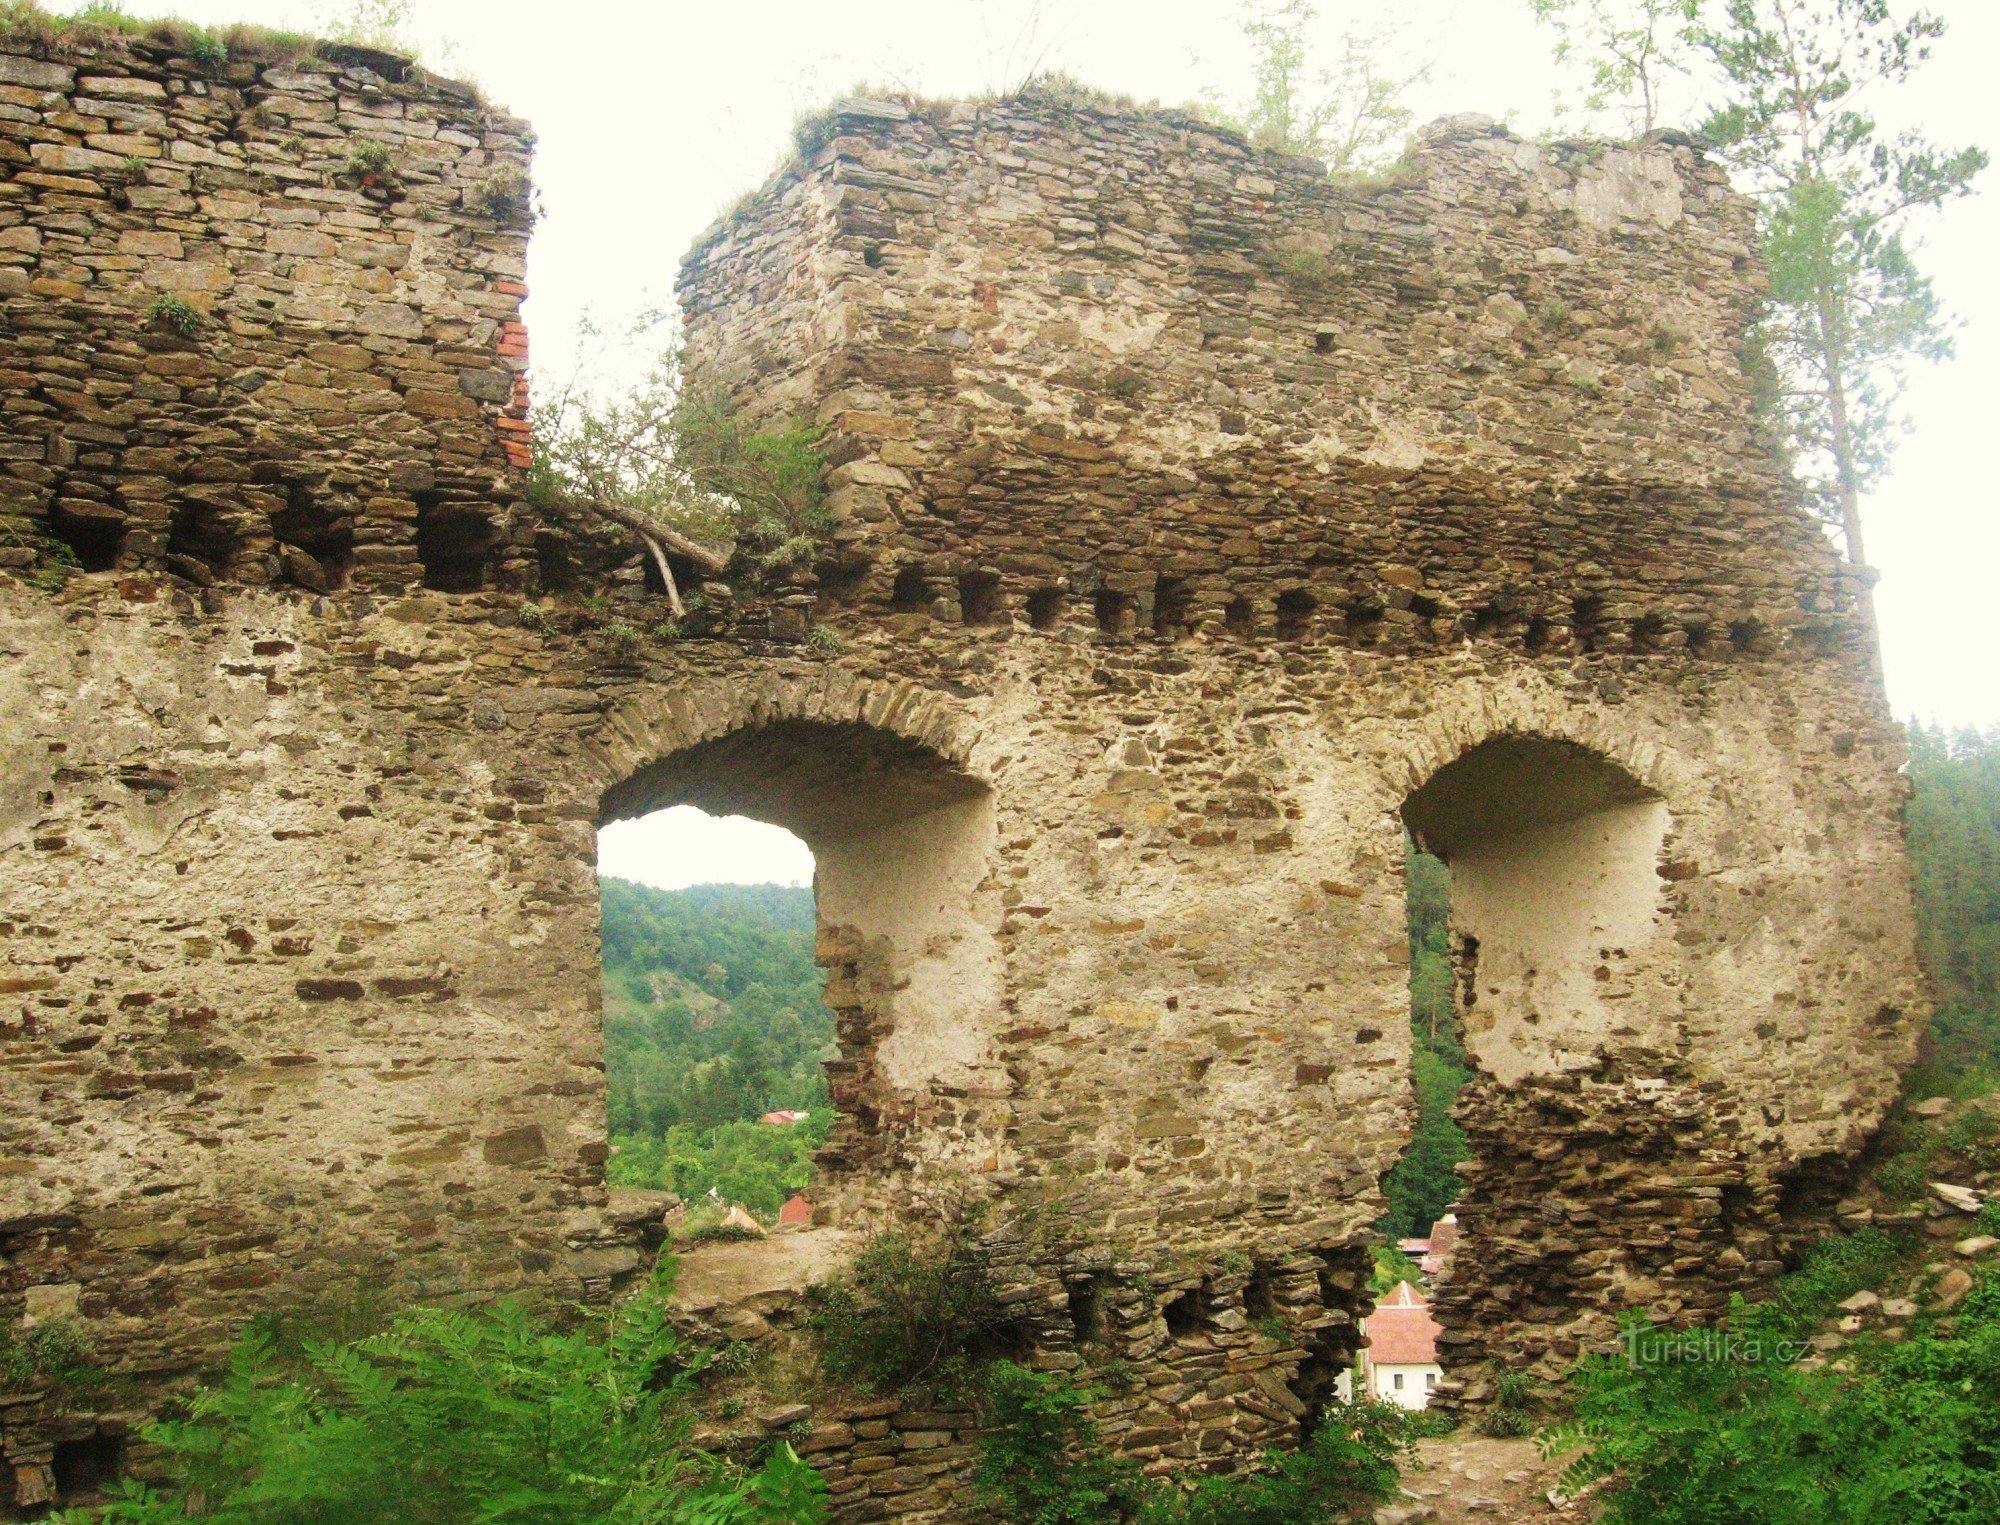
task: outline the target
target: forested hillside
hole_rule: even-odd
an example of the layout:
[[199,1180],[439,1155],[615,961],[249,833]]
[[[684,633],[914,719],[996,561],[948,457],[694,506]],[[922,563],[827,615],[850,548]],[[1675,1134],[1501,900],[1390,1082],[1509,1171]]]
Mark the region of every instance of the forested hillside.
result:
[[1412,1080],[1419,1112],[1408,1151],[1383,1181],[1389,1207],[1378,1225],[1389,1240],[1422,1233],[1457,1199],[1461,1182],[1452,1167],[1468,1154],[1464,1133],[1449,1113],[1471,1072],[1458,1027],[1454,972],[1449,946],[1449,877],[1441,860],[1411,848],[1406,856],[1411,1012],[1413,1028]]
[[1910,730],[1912,795],[1907,812],[1909,844],[1915,875],[1920,951],[1932,979],[1937,1008],[1933,1057],[1938,1068],[1950,1074],[1971,1069],[2000,1070],[2000,730],[1984,735],[1968,729],[1948,736],[1941,728],[1912,725]]
[[[810,1158],[830,1120],[822,1061],[832,1050],[833,1021],[821,998],[822,975],[813,961],[814,907],[810,889],[769,885],[709,885],[671,892],[606,877],[601,883],[603,966],[609,1122],[615,1152],[609,1169],[613,1184],[667,1188],[692,1197],[713,1188],[767,1217],[811,1176]],[[755,1122],[759,1114],[776,1109],[812,1110],[812,1122],[783,1128]]]

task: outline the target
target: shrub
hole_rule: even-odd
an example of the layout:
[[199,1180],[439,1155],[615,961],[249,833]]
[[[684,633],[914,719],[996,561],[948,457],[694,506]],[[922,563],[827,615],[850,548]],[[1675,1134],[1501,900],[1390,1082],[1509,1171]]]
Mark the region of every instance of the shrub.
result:
[[832,1377],[859,1380],[881,1391],[894,1391],[926,1377],[962,1382],[981,1358],[994,1353],[1007,1322],[978,1239],[979,1207],[947,1202],[943,1210],[912,1223],[884,1230],[868,1240],[845,1273],[811,1288],[811,1323],[821,1339],[821,1361]]
[[1483,1434],[1493,1437],[1516,1437],[1530,1433],[1534,1428],[1533,1415],[1539,1399],[1538,1385],[1525,1372],[1503,1372],[1496,1377],[1492,1402],[1476,1421],[1476,1428]]
[[[683,1354],[668,1323],[662,1285],[654,1286],[606,1318],[569,1333],[553,1331],[510,1302],[482,1314],[433,1309],[398,1314],[385,1334],[344,1343],[306,1341],[302,1371],[290,1375],[270,1332],[254,1328],[236,1346],[225,1378],[195,1396],[187,1420],[153,1425],[144,1436],[164,1453],[169,1481],[160,1487],[129,1480],[100,1519],[144,1525],[199,1519],[214,1525],[771,1525],[824,1521],[824,1485],[786,1445],[775,1448],[759,1469],[747,1474],[688,1448],[688,1387],[699,1363]],[[83,1525],[88,1516],[75,1510],[61,1519]]]
[[998,1507],[1006,1520],[1043,1525],[1096,1525],[1133,1519],[1145,1502],[1149,1489],[1135,1464],[1111,1456],[1101,1443],[1088,1409],[1102,1394],[1077,1386],[1063,1373],[1032,1371],[1007,1360],[994,1365],[983,1388],[982,1419],[985,1426],[974,1481],[981,1498]]
[[472,188],[472,202],[489,216],[498,219],[507,217],[523,206],[529,194],[530,182],[525,172],[516,165],[502,164],[476,182]]

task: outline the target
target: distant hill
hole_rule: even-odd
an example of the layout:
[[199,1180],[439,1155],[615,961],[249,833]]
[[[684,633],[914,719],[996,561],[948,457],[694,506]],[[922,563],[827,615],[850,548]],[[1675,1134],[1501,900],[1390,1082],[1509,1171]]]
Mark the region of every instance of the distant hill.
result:
[[[810,889],[772,885],[704,885],[671,892],[608,877],[600,881],[609,1124],[616,1152],[610,1171],[614,1184],[664,1187],[692,1195],[712,1186],[766,1214],[775,1213],[778,1196],[810,1178],[809,1151],[822,1139],[830,1116],[822,1061],[833,1053],[833,1017],[822,1001],[823,976],[813,961],[815,913]],[[730,1127],[779,1109],[812,1110],[815,1122],[788,1130]]]

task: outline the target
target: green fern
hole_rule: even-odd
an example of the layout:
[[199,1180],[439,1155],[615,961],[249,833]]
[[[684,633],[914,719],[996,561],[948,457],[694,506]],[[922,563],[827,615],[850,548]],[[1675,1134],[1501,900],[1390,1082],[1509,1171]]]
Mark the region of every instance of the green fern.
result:
[[[794,1525],[825,1520],[825,1489],[818,1476],[783,1443],[748,1472],[689,1448],[691,1387],[702,1359],[681,1348],[668,1320],[662,1281],[608,1316],[572,1332],[556,1332],[510,1301],[477,1313],[432,1308],[399,1315],[381,1335],[348,1342],[305,1340],[302,1365],[288,1364],[271,1329],[256,1326],[237,1342],[222,1380],[195,1396],[187,1419],[150,1426],[144,1437],[164,1454],[169,1481],[161,1487],[130,1480],[97,1518],[136,1525],[202,1520],[209,1525],[718,1525]],[[61,1520],[84,1525],[89,1516],[74,1510]]]

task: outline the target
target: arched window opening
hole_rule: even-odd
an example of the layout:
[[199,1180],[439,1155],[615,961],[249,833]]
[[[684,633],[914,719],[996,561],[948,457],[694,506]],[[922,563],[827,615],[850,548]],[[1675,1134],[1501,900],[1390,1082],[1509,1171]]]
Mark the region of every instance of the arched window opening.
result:
[[768,1231],[785,1219],[809,1221],[814,1161],[833,1120],[824,1064],[835,1056],[833,1017],[823,999],[824,975],[814,959],[813,858],[803,842],[784,829],[738,816],[711,816],[691,806],[678,806],[603,827],[598,842],[610,1186],[675,1192],[687,1205],[676,1220],[683,1239],[744,1228],[742,1217]]
[[1654,932],[1660,881],[1655,870],[1669,815],[1661,799],[1617,765],[1583,747],[1538,737],[1504,736],[1487,741],[1440,770],[1405,802],[1402,816],[1417,846],[1448,865],[1449,920],[1455,937],[1475,943],[1480,956],[1464,1014],[1466,1047],[1479,1066],[1506,1082],[1553,1068],[1604,1046],[1633,1019],[1626,1003],[1639,949]]
[[[683,1232],[747,1235],[844,1222],[843,1187],[874,1183],[901,1158],[901,1140],[973,1088],[998,1083],[987,1032],[999,1004],[998,896],[986,883],[995,827],[987,788],[933,750],[862,724],[784,721],[732,733],[676,752],[606,792],[601,817],[606,1035],[613,1184],[652,1186],[705,1200],[677,1211]],[[654,891],[629,886],[632,842],[649,841]]]

